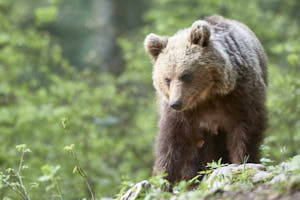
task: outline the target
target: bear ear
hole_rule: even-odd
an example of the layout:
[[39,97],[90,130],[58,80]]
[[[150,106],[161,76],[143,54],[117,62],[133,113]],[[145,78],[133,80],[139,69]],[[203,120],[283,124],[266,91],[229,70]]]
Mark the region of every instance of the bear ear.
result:
[[206,21],[200,20],[193,22],[191,29],[190,36],[189,41],[190,39],[191,44],[197,44],[203,47],[207,46],[209,41],[210,35],[210,28],[209,24]]
[[144,42],[144,46],[146,50],[149,54],[155,58],[156,58],[167,45],[168,42],[168,38],[163,36],[159,36],[155,34],[151,33],[145,38]]

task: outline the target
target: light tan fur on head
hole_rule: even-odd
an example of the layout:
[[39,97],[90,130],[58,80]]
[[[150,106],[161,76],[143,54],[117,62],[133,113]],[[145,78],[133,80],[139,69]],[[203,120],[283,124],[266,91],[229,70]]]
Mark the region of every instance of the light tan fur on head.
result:
[[191,28],[185,29],[178,32],[173,36],[168,38],[159,36],[152,34],[148,35],[145,40],[145,47],[148,52],[154,59],[153,79],[154,85],[159,95],[163,98],[170,104],[173,102],[180,101],[182,102],[182,108],[179,110],[184,110],[191,109],[211,96],[217,94],[224,94],[230,91],[233,87],[234,77],[231,73],[231,68],[230,63],[225,60],[222,52],[215,48],[214,42],[211,38],[210,24],[202,20],[199,20],[194,22]]

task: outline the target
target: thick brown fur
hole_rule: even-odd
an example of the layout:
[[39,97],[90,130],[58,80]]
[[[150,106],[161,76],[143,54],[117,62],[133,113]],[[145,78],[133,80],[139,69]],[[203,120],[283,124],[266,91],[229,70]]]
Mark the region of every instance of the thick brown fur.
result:
[[[267,111],[265,105],[267,82],[267,60],[262,46],[252,31],[241,23],[218,16],[214,16],[201,20],[196,21],[190,28],[182,30],[171,37],[164,37],[151,34],[145,39],[145,48],[153,58],[153,80],[157,93],[160,110],[159,132],[156,143],[156,159],[153,174],[168,173],[167,179],[172,182],[191,179],[200,171],[205,169],[207,163],[222,158],[223,162],[240,164],[244,162],[245,157],[249,156],[248,162],[259,163],[259,149],[267,123]],[[180,106],[175,109],[171,108],[174,102],[181,102]]]

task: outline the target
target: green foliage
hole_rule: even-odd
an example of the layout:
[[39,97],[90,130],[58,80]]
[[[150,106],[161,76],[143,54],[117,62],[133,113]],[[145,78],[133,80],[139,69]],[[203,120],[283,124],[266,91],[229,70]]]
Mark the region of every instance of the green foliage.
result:
[[[90,177],[91,184],[95,191],[96,196],[102,196],[113,195],[117,191],[122,175],[128,175],[131,179],[136,180],[150,175],[153,160],[152,153],[152,141],[154,141],[154,131],[156,122],[155,115],[145,115],[145,105],[154,108],[154,103],[148,104],[154,99],[138,99],[142,84],[138,84],[128,77],[136,76],[138,72],[122,76],[118,78],[106,73],[99,74],[87,68],[81,71],[69,65],[68,61],[64,58],[62,48],[48,32],[39,28],[42,22],[48,23],[55,18],[40,19],[36,14],[36,7],[40,12],[43,7],[29,1],[25,3],[33,6],[24,5],[24,1],[8,1],[1,7],[0,30],[0,126],[1,130],[0,139],[2,143],[0,149],[0,163],[4,168],[15,165],[18,161],[15,152],[11,150],[12,146],[22,143],[30,144],[33,153],[28,157],[27,164],[33,170],[23,172],[27,183],[33,182],[43,175],[42,165],[61,166],[60,175],[61,194],[57,191],[52,192],[67,199],[88,197],[88,192],[80,181],[72,176],[73,163],[62,151],[63,147],[71,143],[75,144],[78,152],[77,156]],[[53,197],[52,193],[43,193],[54,181],[59,182],[53,177],[49,184],[41,184],[38,190],[33,191],[31,198],[36,199],[49,199]],[[5,189],[0,189],[0,197],[14,195]],[[50,4],[55,7],[58,4]],[[18,12],[25,9],[23,13]]]
[[30,186],[28,190],[23,181],[24,178],[22,174],[23,170],[27,169],[29,167],[28,166],[24,164],[24,155],[27,153],[31,152],[30,149],[26,148],[26,144],[22,144],[16,146],[17,151],[21,153],[19,164],[17,169],[8,168],[7,167],[6,172],[0,172],[0,188],[8,188],[13,192],[20,198],[26,200],[30,200],[30,196],[28,192],[32,189],[39,186],[38,185],[38,184],[34,182],[35,183],[30,183]]
[[36,10],[35,14],[36,16],[36,23],[39,25],[46,24],[50,22],[53,22],[56,18],[58,14],[58,11],[56,7],[54,6],[52,7],[40,8]]
[[300,82],[298,78],[299,76],[300,46],[296,39],[294,44],[293,42],[275,46],[277,47],[273,50],[278,54],[282,54],[283,56],[281,61],[282,67],[276,67],[276,65],[272,65],[270,69],[270,79],[269,98],[268,105],[270,109],[270,122],[269,137],[266,138],[265,142],[267,147],[265,153],[271,156],[275,160],[288,157],[299,153],[298,145],[300,141],[300,124],[299,120],[300,110],[299,104],[300,96]]
[[200,171],[199,174],[202,175],[208,175],[212,173],[214,169],[216,169],[223,166],[225,166],[228,164],[223,164],[222,162],[222,158],[221,158],[217,161],[218,162],[214,161],[210,163],[207,163],[207,169],[203,171]]
[[43,174],[38,180],[39,180],[39,182],[48,184],[45,189],[47,193],[48,192],[54,190],[55,190],[55,194],[53,196],[58,198],[63,199],[61,188],[60,189],[59,183],[61,179],[58,174],[59,171],[61,167],[59,165],[57,166],[44,165],[41,169]]
[[76,145],[72,144],[69,146],[64,147],[64,150],[71,154],[73,161],[75,165],[74,169],[73,170],[73,174],[79,174],[83,179],[84,180],[87,187],[89,191],[91,199],[94,200],[95,200],[94,194],[92,190],[92,188],[90,184],[87,176],[85,172],[82,168],[75,151],[74,148],[74,146]]

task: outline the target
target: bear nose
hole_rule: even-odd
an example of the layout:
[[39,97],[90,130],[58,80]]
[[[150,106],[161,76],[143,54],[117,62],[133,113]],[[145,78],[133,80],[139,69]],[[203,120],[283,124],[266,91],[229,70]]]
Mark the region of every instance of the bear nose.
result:
[[179,100],[171,102],[170,106],[172,106],[170,107],[176,110],[180,110],[182,107],[182,101]]

